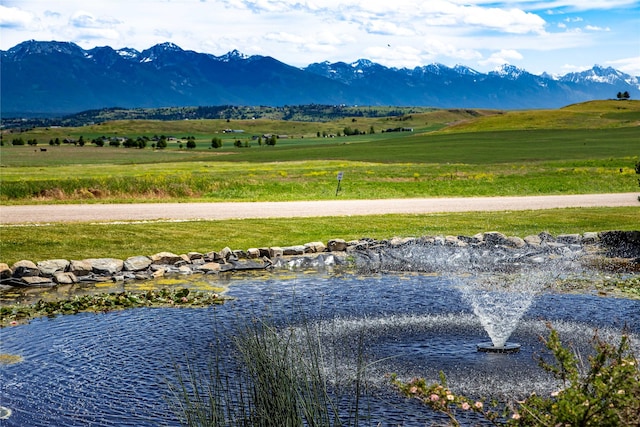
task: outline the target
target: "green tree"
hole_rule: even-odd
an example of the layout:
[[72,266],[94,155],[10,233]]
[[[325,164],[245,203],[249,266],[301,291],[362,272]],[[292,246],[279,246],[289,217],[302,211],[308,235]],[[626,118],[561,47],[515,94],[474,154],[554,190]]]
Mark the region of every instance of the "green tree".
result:
[[14,138],[12,141],[12,145],[16,146],[20,146],[25,145],[25,141],[20,137],[18,138]]
[[85,141],[83,136],[82,135],[79,137],[78,144],[79,145],[82,147],[85,145]]
[[187,149],[195,149],[196,147],[196,143],[194,139],[188,139],[186,145]]
[[222,147],[222,139],[218,137],[213,137],[211,141],[211,147],[216,149]]
[[161,149],[163,149],[167,147],[167,143],[166,138],[167,137],[161,136],[156,145],[156,148]]

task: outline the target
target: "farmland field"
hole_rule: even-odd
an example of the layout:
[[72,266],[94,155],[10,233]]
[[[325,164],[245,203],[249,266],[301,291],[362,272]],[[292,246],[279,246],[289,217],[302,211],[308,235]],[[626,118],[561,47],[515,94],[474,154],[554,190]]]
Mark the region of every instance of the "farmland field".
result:
[[[354,199],[418,197],[597,193],[634,191],[636,184],[634,167],[640,153],[640,101],[583,103],[554,111],[501,112],[461,110],[444,110],[387,118],[356,118],[324,123],[253,120],[238,121],[210,120],[169,122],[151,121],[119,121],[75,128],[36,128],[18,134],[24,140],[38,140],[38,146],[14,146],[9,143],[17,134],[4,134],[1,152],[2,180],[0,203],[42,203],[156,201],[258,201],[321,200],[335,197],[335,178],[340,170],[344,175],[341,197]],[[167,148],[161,149],[66,144],[45,146],[42,141],[125,137],[132,138],[146,137],[150,142],[157,135],[169,136]],[[262,137],[271,134],[280,136],[274,146],[267,146]],[[210,143],[213,137],[222,139],[223,148],[213,149]],[[188,136],[195,140],[195,149],[185,149]],[[355,129],[360,134],[344,136]],[[400,128],[407,131],[387,131]],[[229,129],[243,132],[223,132]]]

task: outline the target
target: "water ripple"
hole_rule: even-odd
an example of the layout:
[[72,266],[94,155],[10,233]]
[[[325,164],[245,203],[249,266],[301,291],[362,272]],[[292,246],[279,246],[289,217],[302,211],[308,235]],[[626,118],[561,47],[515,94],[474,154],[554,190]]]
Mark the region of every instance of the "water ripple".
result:
[[[205,363],[218,345],[225,353],[231,347],[227,339],[237,326],[253,316],[270,317],[275,324],[296,328],[306,323],[320,327],[325,343],[355,342],[354,338],[365,335],[367,356],[373,361],[369,375],[383,386],[386,373],[396,372],[404,376],[431,376],[441,369],[446,371],[451,383],[464,392],[481,393],[523,383],[525,377],[528,389],[549,388],[549,380],[533,367],[531,356],[539,347],[537,337],[545,332],[545,322],[550,321],[564,335],[576,342],[588,342],[596,329],[615,335],[625,325],[637,336],[640,332],[640,301],[581,295],[544,294],[536,297],[511,337],[524,346],[519,355],[512,356],[480,354],[475,351],[476,342],[488,340],[469,304],[451,281],[441,277],[422,275],[389,275],[367,277],[299,275],[286,279],[236,281],[230,285],[229,293],[238,299],[232,303],[204,309],[139,309],[101,314],[84,314],[38,319],[29,324],[0,330],[0,352],[21,355],[25,361],[12,365],[0,366],[0,405],[14,411],[10,418],[1,421],[3,426],[171,426],[179,424],[166,401],[166,381],[174,375],[173,365],[187,358]],[[402,420],[408,425],[418,425],[434,418],[427,410],[381,389],[380,396],[374,398],[375,416],[386,424]],[[347,353],[337,355],[346,367],[351,361]]]

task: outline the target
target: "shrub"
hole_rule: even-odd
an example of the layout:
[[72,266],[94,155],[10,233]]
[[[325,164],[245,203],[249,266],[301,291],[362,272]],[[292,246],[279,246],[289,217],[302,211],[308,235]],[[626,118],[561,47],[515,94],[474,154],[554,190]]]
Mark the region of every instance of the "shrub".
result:
[[564,383],[564,388],[546,397],[533,394],[522,401],[488,405],[481,401],[476,401],[464,396],[454,395],[448,388],[443,373],[440,383],[428,385],[424,379],[416,378],[405,384],[392,375],[392,384],[407,397],[417,398],[433,409],[448,416],[452,425],[460,426],[457,416],[459,411],[476,413],[495,425],[532,426],[621,426],[640,425],[640,370],[637,359],[630,349],[628,335],[623,334],[618,344],[607,343],[597,336],[593,339],[595,354],[588,358],[589,363],[585,373],[581,371],[583,360],[570,349],[562,345],[558,333],[550,327],[549,338],[541,338],[553,361],[547,361],[544,356],[539,356],[539,366]]
[[543,341],[555,360],[549,363],[541,357],[538,364],[563,382],[564,388],[552,394],[551,398],[533,395],[520,404],[518,425],[566,425],[621,426],[640,425],[640,371],[637,360],[629,348],[629,338],[624,334],[617,345],[605,342],[596,335],[593,340],[596,352],[594,356],[589,357],[589,365],[586,373],[581,374],[581,362],[574,352],[563,346],[556,331],[551,329],[549,338]]

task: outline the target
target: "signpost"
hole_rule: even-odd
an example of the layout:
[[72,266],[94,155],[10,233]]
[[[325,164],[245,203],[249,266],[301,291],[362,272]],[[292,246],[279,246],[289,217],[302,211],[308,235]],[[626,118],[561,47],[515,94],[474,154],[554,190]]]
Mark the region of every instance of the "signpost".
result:
[[341,188],[341,181],[343,177],[343,172],[341,171],[339,171],[337,175],[338,184],[337,185],[336,192],[336,196],[337,196]]

